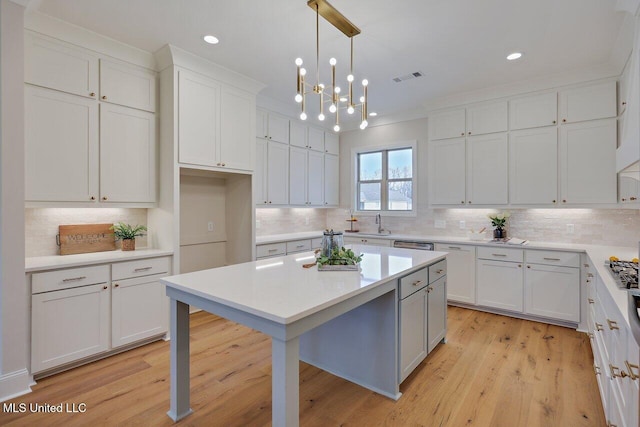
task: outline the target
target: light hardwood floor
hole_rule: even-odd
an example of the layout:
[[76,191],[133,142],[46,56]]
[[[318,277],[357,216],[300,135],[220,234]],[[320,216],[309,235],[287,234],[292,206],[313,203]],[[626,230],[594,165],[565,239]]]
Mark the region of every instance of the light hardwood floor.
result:
[[[592,364],[592,354],[587,336],[570,329],[449,306],[447,344],[439,345],[401,386],[403,396],[396,402],[303,363],[300,368],[300,417],[302,426],[509,426],[606,426]],[[158,342],[38,381],[32,393],[10,401],[15,403],[86,404],[86,412],[73,414],[21,414],[0,412],[0,426],[98,426],[102,425],[165,426],[173,424],[166,414],[169,407],[169,373],[168,342]],[[177,424],[192,426],[262,426],[271,424],[271,340],[262,334],[203,312],[191,315],[191,402],[194,413]]]

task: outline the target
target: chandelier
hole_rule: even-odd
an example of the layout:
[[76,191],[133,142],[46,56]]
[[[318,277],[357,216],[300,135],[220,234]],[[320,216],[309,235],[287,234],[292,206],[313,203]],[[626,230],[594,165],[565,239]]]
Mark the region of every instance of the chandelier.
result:
[[[335,124],[333,128],[336,133],[340,130],[340,120],[339,115],[340,109],[346,109],[347,114],[352,115],[359,108],[361,119],[360,129],[364,129],[368,126],[367,95],[368,80],[362,80],[363,94],[359,99],[359,103],[354,102],[353,89],[354,76],[353,71],[353,37],[360,34],[360,30],[335,8],[325,0],[308,0],[307,5],[316,11],[316,76],[315,84],[308,83],[304,78],[307,74],[306,69],[302,67],[303,61],[300,57],[295,60],[297,68],[297,92],[294,100],[301,105],[300,120],[307,120],[306,107],[306,96],[310,94],[318,95],[320,111],[317,120],[324,121],[326,117],[324,113],[325,109],[325,103],[329,104],[328,112],[335,115]],[[341,88],[336,85],[336,58],[331,58],[329,62],[331,69],[331,84],[329,88],[320,82],[319,47],[319,19],[320,15],[349,38],[351,47],[350,56],[350,71],[347,77],[348,89],[347,96],[341,96]]]

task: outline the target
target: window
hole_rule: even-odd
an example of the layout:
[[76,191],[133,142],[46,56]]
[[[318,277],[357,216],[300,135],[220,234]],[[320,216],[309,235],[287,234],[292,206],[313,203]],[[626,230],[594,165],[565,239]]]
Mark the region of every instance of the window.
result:
[[401,148],[357,153],[357,211],[413,211],[414,176],[413,171],[413,147],[405,147]]

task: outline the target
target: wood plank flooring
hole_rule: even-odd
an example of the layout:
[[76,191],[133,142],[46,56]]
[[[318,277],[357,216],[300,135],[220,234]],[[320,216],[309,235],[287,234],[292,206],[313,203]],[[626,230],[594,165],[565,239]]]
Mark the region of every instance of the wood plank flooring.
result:
[[[401,386],[402,398],[396,402],[303,363],[300,367],[300,417],[302,426],[482,426],[606,426],[592,365],[593,359],[587,336],[570,329],[449,306],[447,344],[439,345]],[[14,403],[87,404],[85,413],[0,413],[0,426],[168,426],[173,424],[166,414],[169,407],[169,369],[168,342],[158,342],[38,381],[32,393],[9,401]],[[267,336],[204,312],[191,315],[191,403],[194,413],[177,424],[188,426],[262,426],[271,424],[271,341]]]

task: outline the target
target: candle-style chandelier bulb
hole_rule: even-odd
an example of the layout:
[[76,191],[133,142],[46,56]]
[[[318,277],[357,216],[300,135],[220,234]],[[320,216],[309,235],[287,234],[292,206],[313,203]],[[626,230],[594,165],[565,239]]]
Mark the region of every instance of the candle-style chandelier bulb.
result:
[[349,105],[347,109],[347,113],[349,114],[353,114],[355,110],[353,106],[351,105]]
[[338,63],[337,62],[335,58],[331,58],[329,61],[330,65],[334,66]]
[[331,113],[335,113],[337,110],[337,108],[335,104],[331,104],[329,108],[329,110]]
[[302,65],[303,64],[303,60],[300,58],[296,58],[295,63],[298,67]]
[[333,128],[333,129],[335,132],[339,132],[340,131],[340,127],[337,123]]
[[321,112],[318,116],[318,120],[323,121],[324,121],[325,117],[326,116],[322,113]]
[[294,100],[295,98],[295,102],[298,103],[302,102],[302,95],[300,94],[296,94]]
[[307,118],[307,116],[305,112],[302,112],[299,117],[300,117],[301,120],[306,120]]

